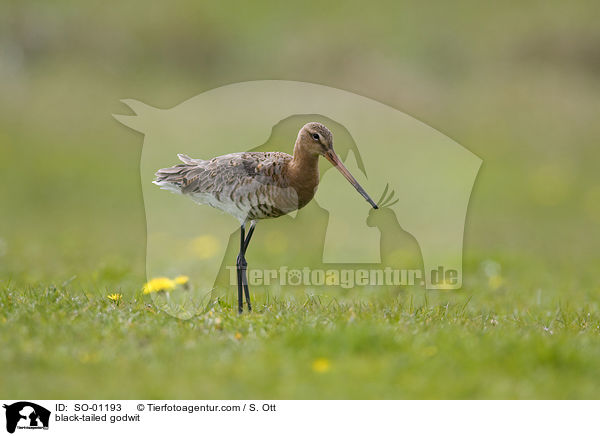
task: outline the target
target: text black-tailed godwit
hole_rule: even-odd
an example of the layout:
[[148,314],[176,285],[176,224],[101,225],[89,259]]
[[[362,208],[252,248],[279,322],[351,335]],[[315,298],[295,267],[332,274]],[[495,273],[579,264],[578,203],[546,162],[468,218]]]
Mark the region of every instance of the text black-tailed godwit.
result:
[[[182,154],[177,155],[183,164],[158,170],[154,183],[162,188],[181,194],[189,195],[195,202],[212,206],[237,218],[240,223],[240,250],[236,261],[238,289],[238,311],[243,312],[243,293],[250,312],[251,306],[246,273],[247,265],[245,254],[256,225],[257,220],[279,217],[305,206],[314,196],[319,182],[318,159],[320,155],[330,161],[371,205],[375,209],[379,208],[345,167],[333,149],[333,136],[328,128],[318,122],[312,122],[303,126],[298,134],[292,156],[282,152],[245,152],[228,154],[207,160],[194,159]],[[246,224],[249,220],[250,226],[246,235]]]

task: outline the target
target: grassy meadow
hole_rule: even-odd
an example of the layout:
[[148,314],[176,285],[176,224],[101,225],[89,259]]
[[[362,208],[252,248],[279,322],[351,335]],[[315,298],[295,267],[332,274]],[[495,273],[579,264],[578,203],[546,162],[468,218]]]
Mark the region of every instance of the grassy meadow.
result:
[[[575,399],[600,397],[600,180],[598,173],[600,133],[600,32],[595,2],[506,2],[492,6],[473,1],[454,3],[392,2],[327,4],[314,1],[286,4],[259,0],[250,10],[245,3],[157,2],[87,3],[8,0],[0,5],[0,344],[0,396],[7,398],[332,398]],[[211,309],[185,322],[161,312],[142,291],[145,280],[146,229],[139,168],[143,137],[115,121],[110,114],[129,112],[119,101],[130,97],[160,108],[170,108],[199,93],[226,84],[257,79],[281,79],[313,82],[365,95],[403,111],[442,132],[484,160],[470,200],[464,240],[464,287],[459,291],[425,291],[414,288],[384,288],[336,298],[319,288],[302,289],[292,297],[255,295],[254,313],[238,317],[233,296],[211,303]],[[269,227],[259,227],[247,258],[267,260],[292,252],[302,263],[303,247],[291,243],[269,253]],[[115,303],[107,295],[123,294]]]

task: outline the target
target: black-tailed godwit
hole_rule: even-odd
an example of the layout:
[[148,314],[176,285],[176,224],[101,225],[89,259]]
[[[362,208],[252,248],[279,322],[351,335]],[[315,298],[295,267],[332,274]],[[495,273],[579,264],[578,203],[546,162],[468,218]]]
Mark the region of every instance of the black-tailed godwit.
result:
[[[343,164],[333,149],[333,134],[323,124],[312,122],[303,126],[299,132],[294,147],[293,156],[280,152],[245,152],[228,154],[207,160],[194,159],[179,153],[178,158],[184,163],[171,167],[158,170],[154,183],[162,188],[181,194],[189,195],[195,202],[212,206],[237,218],[240,223],[240,250],[236,261],[238,289],[238,311],[243,312],[243,293],[249,310],[251,311],[250,297],[246,274],[247,264],[245,256],[249,243],[254,231],[257,220],[278,217],[304,207],[313,197],[319,184],[318,157],[323,156],[330,161],[371,205],[376,210],[378,207]],[[246,235],[246,224],[249,220],[250,226]]]

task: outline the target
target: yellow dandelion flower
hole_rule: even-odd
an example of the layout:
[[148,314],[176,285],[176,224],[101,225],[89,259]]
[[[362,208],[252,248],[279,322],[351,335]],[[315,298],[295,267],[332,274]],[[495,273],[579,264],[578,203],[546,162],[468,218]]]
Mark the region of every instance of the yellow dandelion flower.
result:
[[207,234],[196,237],[192,240],[189,245],[191,253],[198,259],[208,259],[213,257],[218,254],[220,248],[220,244],[219,240],[212,235]]
[[151,280],[144,285],[143,290],[143,294],[149,294],[154,292],[167,291],[173,290],[175,287],[175,282],[167,277],[159,277]]
[[488,282],[490,288],[494,290],[496,290],[500,288],[503,284],[504,281],[501,275],[493,275],[489,277]]
[[235,339],[237,340],[241,340],[242,338],[242,334],[240,332],[236,332],[234,336]]
[[319,358],[315,360],[314,360],[312,364],[312,369],[314,372],[321,373],[329,372],[331,365],[329,360],[325,358]]
[[175,284],[180,285],[184,285],[188,283],[189,281],[189,277],[184,275],[179,275],[181,276],[177,276],[174,280]]
[[107,298],[111,301],[115,303],[120,303],[122,300],[122,294],[115,293],[107,295]]
[[422,352],[423,356],[427,357],[431,357],[437,354],[438,350],[437,347],[433,346],[428,346],[424,348],[423,347]]
[[97,361],[98,361],[98,354],[93,352],[82,352],[78,355],[80,362],[85,363],[93,363]]

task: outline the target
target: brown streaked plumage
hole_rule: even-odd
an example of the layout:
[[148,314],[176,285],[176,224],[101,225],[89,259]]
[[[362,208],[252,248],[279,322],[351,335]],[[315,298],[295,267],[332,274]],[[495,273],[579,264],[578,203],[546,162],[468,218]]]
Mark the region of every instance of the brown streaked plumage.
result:
[[[295,143],[293,156],[280,152],[247,152],[227,154],[207,160],[193,159],[185,155],[177,155],[183,163],[172,167],[158,170],[154,183],[164,189],[190,196],[194,201],[217,208],[237,218],[241,224],[241,241],[237,264],[238,270],[238,301],[239,311],[243,311],[242,288],[244,289],[249,310],[251,310],[249,295],[245,272],[246,268],[245,254],[257,220],[279,217],[305,206],[313,198],[319,183],[318,158],[322,156],[329,160],[374,208],[378,207],[343,165],[333,149],[333,136],[327,127],[319,123],[313,122],[303,126],[299,132]],[[245,237],[245,222],[251,220],[251,227]]]

